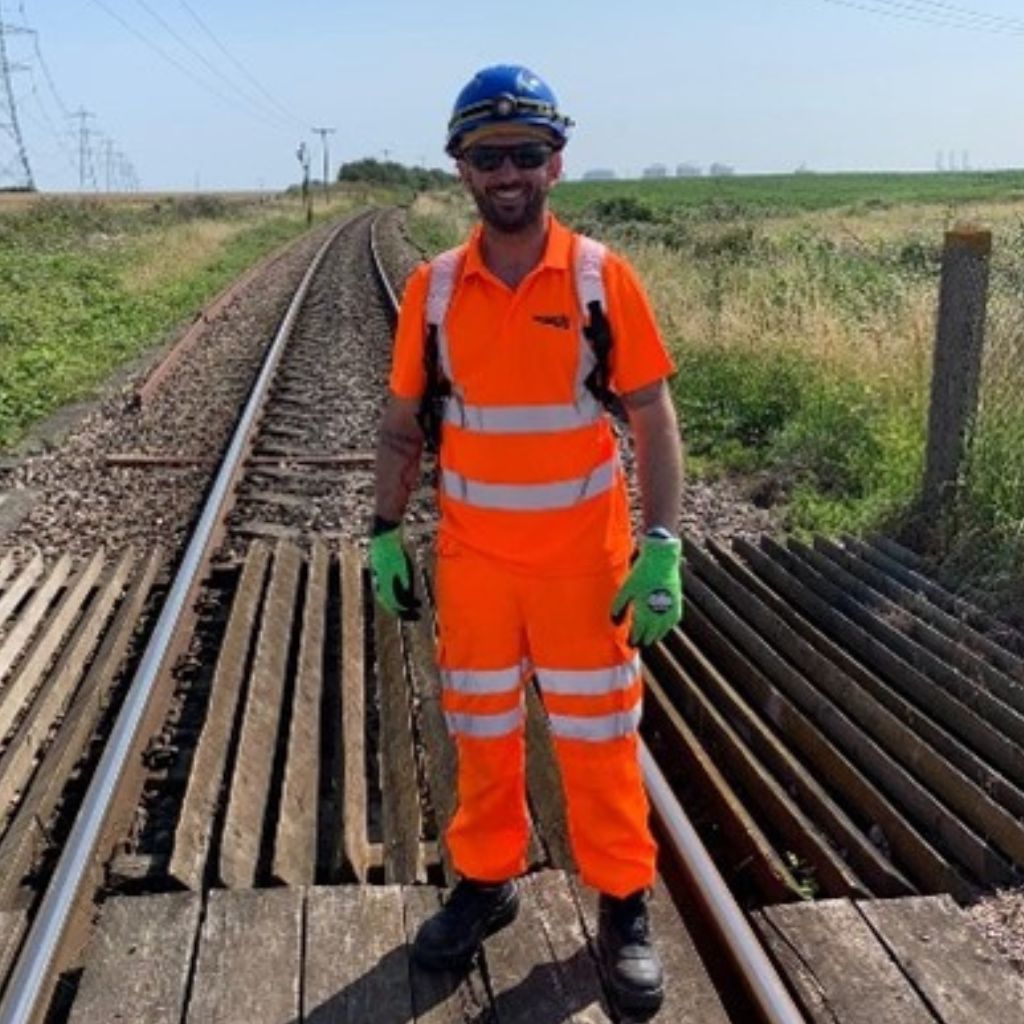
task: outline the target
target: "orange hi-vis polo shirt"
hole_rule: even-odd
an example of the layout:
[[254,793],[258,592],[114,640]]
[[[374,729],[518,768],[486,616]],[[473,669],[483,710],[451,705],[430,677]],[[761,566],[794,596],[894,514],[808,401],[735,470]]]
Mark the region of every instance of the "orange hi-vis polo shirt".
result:
[[[487,269],[481,252],[482,228],[478,226],[464,247],[443,326],[452,388],[442,428],[439,474],[440,511],[439,551],[461,546],[535,575],[585,575],[627,561],[632,547],[627,491],[610,418],[595,406],[591,415],[580,414],[590,395],[579,396],[590,348],[580,337],[584,319],[577,294],[574,261],[578,238],[551,215],[545,252],[540,262],[514,291]],[[613,392],[624,395],[664,378],[674,371],[643,288],[625,259],[607,251],[601,270],[612,337],[610,381]],[[430,263],[416,268],[405,289],[396,335],[389,387],[400,398],[419,399],[427,385],[424,362]]]

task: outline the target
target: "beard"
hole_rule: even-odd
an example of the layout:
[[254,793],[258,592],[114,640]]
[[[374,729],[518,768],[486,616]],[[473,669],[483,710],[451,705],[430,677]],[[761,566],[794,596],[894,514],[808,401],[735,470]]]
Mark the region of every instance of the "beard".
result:
[[472,189],[472,194],[479,213],[483,221],[492,228],[502,233],[513,234],[542,222],[546,195],[546,191],[531,184],[525,186],[521,195],[513,202],[502,201],[491,193],[495,190]]

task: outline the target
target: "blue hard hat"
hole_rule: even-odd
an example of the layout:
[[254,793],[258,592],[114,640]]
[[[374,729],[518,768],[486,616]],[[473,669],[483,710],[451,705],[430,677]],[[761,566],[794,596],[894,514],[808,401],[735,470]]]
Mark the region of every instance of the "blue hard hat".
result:
[[501,124],[530,126],[545,129],[557,149],[561,148],[567,140],[572,120],[559,112],[556,97],[548,85],[530,70],[520,65],[496,65],[480,70],[458,95],[448,127],[446,150],[452,157],[458,154],[464,137],[482,127]]

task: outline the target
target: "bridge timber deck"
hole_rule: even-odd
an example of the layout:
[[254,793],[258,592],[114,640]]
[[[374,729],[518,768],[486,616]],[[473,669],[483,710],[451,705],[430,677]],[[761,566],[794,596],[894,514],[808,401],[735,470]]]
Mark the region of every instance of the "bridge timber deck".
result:
[[[541,871],[522,880],[523,910],[513,926],[486,941],[484,953],[465,976],[428,974],[412,964],[409,945],[419,923],[439,907],[439,889],[418,885],[288,887],[116,898],[106,903],[70,1015],[70,1024],[101,1024],[144,1020],[149,1024],[425,1024],[605,1024],[616,1019],[606,1000],[593,948],[594,904],[563,871]],[[764,937],[813,1024],[1015,1024],[1024,1018],[1024,980],[1000,959],[947,896],[859,902],[839,900],[771,907],[755,916]],[[724,1024],[728,1019],[715,989],[665,891],[658,888],[652,914],[668,977],[667,1002],[656,1019],[672,1024]]]

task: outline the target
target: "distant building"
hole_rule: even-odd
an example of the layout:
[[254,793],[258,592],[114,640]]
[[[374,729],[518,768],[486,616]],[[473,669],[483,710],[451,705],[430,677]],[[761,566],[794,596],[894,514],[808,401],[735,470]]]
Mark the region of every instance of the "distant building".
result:
[[645,168],[642,173],[643,178],[647,179],[660,178],[666,178],[668,175],[667,167],[663,164],[653,164]]
[[687,178],[700,177],[703,172],[701,167],[691,162],[677,164],[675,175],[679,178]]
[[713,177],[723,177],[735,174],[735,167],[723,163],[715,162],[710,165],[709,170],[709,175]]
[[614,170],[605,168],[596,168],[585,171],[582,176],[582,180],[612,180],[616,178],[616,174]]

